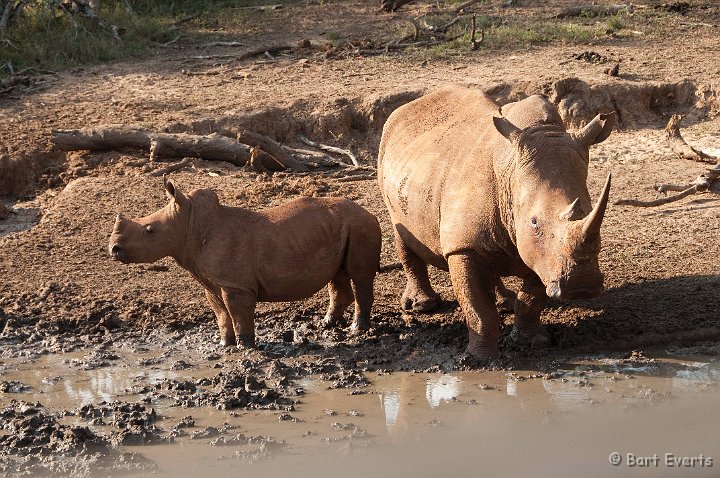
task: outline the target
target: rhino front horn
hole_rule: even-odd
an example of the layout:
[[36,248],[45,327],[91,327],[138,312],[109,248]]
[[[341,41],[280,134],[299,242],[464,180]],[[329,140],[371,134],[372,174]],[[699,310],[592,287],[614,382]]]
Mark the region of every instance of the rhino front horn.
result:
[[599,234],[601,226],[608,202],[611,182],[611,174],[608,175],[600,197],[590,214],[585,219],[582,232],[585,237],[592,234]]

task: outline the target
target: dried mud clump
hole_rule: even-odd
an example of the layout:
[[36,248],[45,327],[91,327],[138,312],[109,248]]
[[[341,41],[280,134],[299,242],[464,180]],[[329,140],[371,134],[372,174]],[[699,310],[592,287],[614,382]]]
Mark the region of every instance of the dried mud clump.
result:
[[91,476],[101,472],[129,472],[152,471],[156,466],[137,453],[121,453],[112,448],[108,439],[97,434],[86,426],[71,426],[61,424],[38,403],[32,404],[22,401],[12,400],[8,406],[0,412],[0,427],[8,433],[0,437],[0,469],[4,476],[23,476],[31,474],[39,474],[45,476]]

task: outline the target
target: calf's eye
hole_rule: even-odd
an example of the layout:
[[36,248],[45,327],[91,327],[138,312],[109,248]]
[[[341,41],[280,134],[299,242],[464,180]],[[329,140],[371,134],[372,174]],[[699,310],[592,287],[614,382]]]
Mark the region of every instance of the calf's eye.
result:
[[146,233],[151,234],[153,233],[153,229],[151,225],[146,225],[145,228]]

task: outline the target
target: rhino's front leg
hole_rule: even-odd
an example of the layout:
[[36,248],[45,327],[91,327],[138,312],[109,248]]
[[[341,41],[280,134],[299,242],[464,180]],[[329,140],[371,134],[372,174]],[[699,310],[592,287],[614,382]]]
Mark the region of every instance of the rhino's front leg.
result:
[[236,338],[231,317],[224,305],[223,300],[211,291],[206,289],[205,292],[206,297],[212,309],[216,316],[222,346],[232,346],[236,345]]
[[448,258],[448,262],[453,288],[464,313],[469,333],[467,352],[482,359],[492,358],[498,356],[498,341],[500,326],[500,321],[495,302],[494,287],[497,282],[498,277],[488,277],[481,267],[479,258],[472,252],[452,254]]
[[522,279],[522,284],[515,303],[515,323],[511,334],[511,338],[516,341],[522,343],[530,343],[533,347],[540,348],[546,347],[549,340],[541,326],[540,317],[542,311],[548,300],[543,283],[536,275],[533,275]]
[[224,304],[231,317],[233,327],[238,346],[242,345],[246,347],[254,347],[255,343],[255,328],[254,323],[257,298],[255,294],[247,290],[231,288],[222,288],[221,293]]

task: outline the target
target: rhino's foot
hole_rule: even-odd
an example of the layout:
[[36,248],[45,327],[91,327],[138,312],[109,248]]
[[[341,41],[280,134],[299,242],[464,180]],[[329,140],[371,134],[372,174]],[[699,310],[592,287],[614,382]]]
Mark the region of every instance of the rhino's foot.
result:
[[480,368],[489,367],[495,364],[499,361],[499,355],[497,350],[487,349],[489,348],[472,347],[468,346],[465,352],[457,360],[459,366],[473,368]]
[[366,332],[370,329],[370,321],[368,317],[356,317],[351,325],[349,332],[351,336],[356,336],[361,335]]
[[240,348],[256,348],[255,338],[255,334],[245,334],[238,336],[237,346]]
[[531,330],[525,330],[514,327],[510,334],[510,338],[515,344],[526,347],[529,347],[534,350],[542,350],[548,348],[550,344],[550,339],[545,328],[543,327],[538,327]]
[[321,327],[326,329],[345,325],[345,321],[343,317],[337,317],[327,313],[321,321]]
[[237,345],[237,343],[236,338],[234,334],[230,335],[221,335],[220,343],[221,347],[232,347]]
[[438,294],[430,296],[418,294],[414,295],[407,294],[403,294],[401,301],[401,307],[403,311],[424,312],[429,312],[437,308],[440,302],[440,298]]

